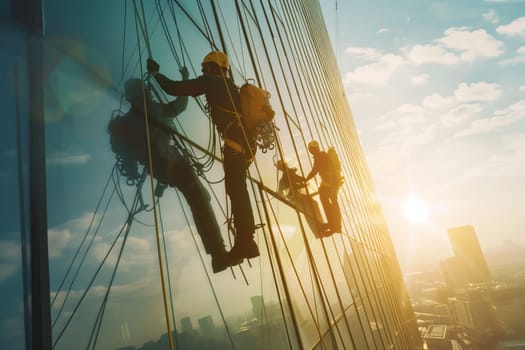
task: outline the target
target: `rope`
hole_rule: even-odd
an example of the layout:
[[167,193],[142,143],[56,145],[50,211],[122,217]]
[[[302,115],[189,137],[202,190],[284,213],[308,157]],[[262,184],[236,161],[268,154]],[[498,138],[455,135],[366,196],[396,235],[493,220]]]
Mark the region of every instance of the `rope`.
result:
[[[315,29],[323,26],[321,17],[314,14],[319,4],[301,0],[281,3],[268,0],[266,7],[260,2],[276,55],[270,54],[259,21],[260,11],[255,10],[254,2],[250,0],[251,10],[247,6],[246,1],[236,2],[239,29],[243,32],[246,49],[249,53],[254,72],[258,76],[265,57],[276,89],[291,145],[296,158],[300,160],[308,139],[316,138],[324,145],[335,142],[340,151],[350,155],[363,154],[354,131],[348,128],[348,116],[352,114],[343,101],[344,95],[340,86],[336,63],[323,52],[331,50],[324,32]],[[359,266],[351,266],[352,275],[347,279],[359,277],[365,283],[355,291],[367,306],[360,310],[356,309],[357,317],[380,321],[385,327],[378,331],[380,336],[371,336],[373,343],[368,344],[368,336],[363,336],[368,346],[387,347],[403,319],[399,307],[399,302],[394,299],[397,294],[391,280],[400,278],[398,269],[391,267],[388,260],[393,251],[391,243],[384,233],[388,231],[376,204],[368,200],[374,191],[367,166],[359,157],[350,157],[343,165],[345,173],[354,175],[347,179],[345,187],[341,189],[340,203],[348,219],[344,221],[344,228],[347,234],[323,240],[321,246],[330,274],[322,277],[333,282],[341,310],[346,310],[336,284],[332,269],[338,265],[343,268],[344,260],[352,258],[368,262]],[[339,320],[343,317],[348,330],[349,326],[344,311],[342,316],[334,315],[323,284],[319,285],[321,278],[316,266],[317,262],[308,254],[312,288],[317,290],[322,297],[321,303],[327,320],[332,320],[338,333]],[[211,2],[223,48],[227,47],[221,32],[224,28],[232,49],[240,44],[233,41],[221,8],[215,9],[215,2]],[[214,49],[212,33],[202,4],[199,0],[197,4],[203,25],[193,22]],[[160,2],[156,2],[158,16],[176,61],[180,62],[172,37],[167,28],[166,18],[160,9]],[[182,60],[190,57],[181,37],[174,9],[174,3],[183,8],[178,1],[168,2],[177,32]],[[345,246],[342,255],[337,248],[337,261],[328,258],[327,244],[335,246],[340,241]],[[211,161],[216,150],[211,148],[211,142],[216,145],[215,133],[210,128],[209,146],[203,154],[208,154]],[[283,159],[286,152],[280,136],[276,135],[276,153]],[[310,247],[301,218],[298,212],[300,230],[308,253]],[[274,210],[270,199],[260,193],[261,204]],[[379,254],[377,260],[368,260],[365,254],[365,248]],[[311,308],[310,314],[319,328],[319,314]],[[263,40],[261,46],[252,45],[257,32]],[[311,164],[309,156],[307,162],[299,161],[300,173],[304,174],[305,164]],[[238,50],[231,49],[231,54],[239,60]],[[255,165],[259,178],[263,179],[256,160]],[[142,24],[143,37],[147,37],[147,28]],[[253,178],[249,175],[253,194],[255,192]],[[295,270],[295,263],[288,251],[288,257]],[[278,78],[275,70],[276,66],[283,75]],[[256,208],[261,219],[260,208],[256,198]],[[285,103],[285,99],[292,99],[295,103]],[[281,270],[282,279],[286,283],[285,274]],[[296,276],[302,289],[304,283]],[[189,14],[183,9],[183,13],[190,19]],[[318,329],[320,336],[323,341],[323,333]],[[264,82],[262,74],[258,83]],[[244,56],[241,57],[244,72]],[[142,7],[142,18],[146,18]],[[307,303],[311,302],[304,293]],[[264,52],[256,52],[262,47]],[[364,325],[360,324],[364,335]],[[270,222],[268,215],[265,222]],[[351,248],[354,253],[347,252]]]
[[105,193],[109,185],[113,172],[115,168],[113,168],[109,175],[105,185],[102,193],[96,205],[94,212],[92,216],[85,234],[84,235],[79,246],[76,251],[61,282],[60,283],[58,288],[51,302],[51,306],[53,307],[55,302],[58,295],[61,291],[64,284],[81,249],[90,231],[97,213]]
[[159,211],[159,220],[161,225],[162,239],[164,251],[164,255],[166,267],[167,279],[168,284],[169,296],[171,310],[172,318],[174,321],[174,326],[173,324],[174,329],[175,339],[175,348],[177,349],[179,348],[178,335],[177,328],[176,327],[174,306],[170,275],[168,260],[168,255],[166,247],[165,233],[162,216],[160,203],[160,199],[158,197],[157,199]]
[[[85,260],[97,235],[99,231],[104,217],[107,212],[110,203],[113,196],[116,191],[113,189],[104,209],[103,214],[94,233],[89,242],[87,247],[73,276],[68,287],[64,300],[60,306],[58,311],[52,324],[52,328],[55,327],[60,317],[68,299],[78,275],[81,270]],[[69,271],[72,266],[75,259],[71,263],[68,269]],[[78,248],[77,252],[80,252],[81,247]],[[85,237],[87,237],[89,231],[87,231]],[[114,171],[111,172],[114,174]]]
[[[58,343],[75,315],[86,296],[90,290],[95,280],[105,263],[111,252],[115,246],[125,228],[128,226],[128,221],[127,219],[117,234],[111,245],[105,255],[88,284],[77,304],[66,321],[64,326],[58,333],[57,337],[53,343],[53,348],[55,348]],[[139,203],[140,189],[138,186],[133,202],[132,209],[140,210],[136,207]],[[134,215],[136,214],[133,210],[127,216]],[[141,182],[140,185],[141,187],[143,182]]]
[[[150,173],[150,188],[152,197],[153,213],[155,225],[155,234],[157,245],[157,253],[159,265],[159,270],[162,289],[163,303],[166,322],[169,346],[171,350],[173,350],[173,344],[168,306],[164,273],[163,268],[163,264],[161,254],[161,249],[157,209],[156,202],[154,196],[154,183],[153,178],[154,178],[152,158],[151,141],[150,137],[148,109],[147,107],[146,95],[144,94],[143,99],[144,107],[145,124],[147,144],[148,162],[148,166]],[[135,0],[133,2],[135,7],[136,31],[139,57],[139,61],[143,63],[140,47],[139,33],[138,31],[140,20],[137,12]],[[149,42],[146,32],[145,35],[145,41]],[[151,55],[151,50],[149,47],[149,43],[145,46],[148,46],[150,55]],[[141,76],[142,74],[142,64],[141,66]]]
[[181,210],[186,221],[187,227],[189,228],[192,239],[195,246],[204,271],[206,275],[207,280],[212,292],[215,301],[219,311],[222,320],[230,342],[230,344],[234,350],[235,350],[235,344],[223,312],[216,292],[212,282],[201,252],[198,247],[198,244],[194,232],[192,228],[185,209],[184,208],[179,192],[177,190],[177,196]]
[[[383,313],[382,306],[380,311],[382,312],[380,313]],[[363,187],[363,186],[360,188],[365,188],[367,187]],[[374,221],[370,221],[368,222],[372,222]],[[374,296],[375,298],[375,295]]]

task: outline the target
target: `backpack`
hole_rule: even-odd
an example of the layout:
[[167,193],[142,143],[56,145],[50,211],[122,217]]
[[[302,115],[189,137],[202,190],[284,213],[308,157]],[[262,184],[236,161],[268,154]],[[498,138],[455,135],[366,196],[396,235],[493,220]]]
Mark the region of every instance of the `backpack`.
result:
[[115,155],[117,162],[117,167],[122,176],[126,177],[128,184],[133,184],[140,177],[138,169],[138,155],[137,153],[140,146],[139,142],[141,135],[137,124],[139,121],[125,114],[119,114],[112,117],[108,124],[108,132],[110,136],[110,142],[111,148]]
[[248,134],[255,138],[259,147],[264,154],[269,149],[273,149],[275,138],[273,132],[273,127],[272,123],[275,115],[275,113],[270,104],[270,93],[267,91],[247,81],[240,89],[240,100],[242,111],[243,124],[246,129]]
[[340,159],[337,152],[333,146],[328,148],[327,153],[329,168],[334,180],[336,180],[333,182],[341,185],[344,179],[342,175],[342,172]]

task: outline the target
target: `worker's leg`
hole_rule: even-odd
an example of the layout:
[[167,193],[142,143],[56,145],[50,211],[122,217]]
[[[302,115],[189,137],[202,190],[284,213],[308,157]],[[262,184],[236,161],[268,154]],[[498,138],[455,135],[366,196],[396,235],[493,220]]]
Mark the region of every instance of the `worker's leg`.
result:
[[231,252],[236,258],[251,258],[259,255],[258,249],[253,239],[255,225],[253,213],[246,182],[247,178],[247,166],[245,158],[243,154],[236,152],[227,147],[224,149],[224,161],[225,183],[226,191],[230,199],[236,233],[235,244]]

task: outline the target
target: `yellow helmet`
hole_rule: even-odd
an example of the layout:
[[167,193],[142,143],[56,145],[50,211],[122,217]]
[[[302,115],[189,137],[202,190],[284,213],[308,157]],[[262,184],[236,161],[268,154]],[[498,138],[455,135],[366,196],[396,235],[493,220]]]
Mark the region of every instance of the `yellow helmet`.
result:
[[308,143],[308,149],[310,152],[314,149],[319,149],[320,147],[318,142],[314,140]]
[[279,159],[276,163],[276,165],[277,169],[282,170],[284,170],[286,166],[286,164],[283,160]]
[[228,70],[230,65],[228,56],[224,53],[219,51],[212,51],[205,56],[202,63],[200,64],[203,65],[209,63],[214,63],[218,65],[220,67]]

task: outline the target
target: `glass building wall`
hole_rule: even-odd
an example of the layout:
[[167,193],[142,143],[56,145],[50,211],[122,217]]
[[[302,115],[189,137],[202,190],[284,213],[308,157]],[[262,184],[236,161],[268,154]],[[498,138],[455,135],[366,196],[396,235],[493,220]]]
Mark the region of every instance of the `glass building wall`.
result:
[[[30,209],[37,198],[31,195],[31,156],[44,159],[45,199],[44,206],[49,274],[49,324],[51,348],[60,349],[173,349],[419,349],[418,333],[398,265],[357,136],[318,2],[297,1],[102,1],[77,2],[50,0],[42,2],[44,25],[42,51],[28,50],[37,35],[34,29],[12,19],[31,16],[26,11],[14,11],[15,2],[2,4],[2,65],[5,74],[1,87],[6,122],[0,152],[6,166],[1,171],[3,224],[0,242],[0,290],[6,305],[0,313],[0,341],[11,349],[40,348],[32,342],[35,332],[28,296],[37,286],[31,282],[34,252],[28,246],[35,232]],[[180,68],[187,67],[192,78],[200,75],[202,56],[216,48],[229,54],[233,79],[239,87],[248,78],[269,91],[274,111],[274,149],[259,150],[250,169],[248,186],[257,225],[256,238],[262,256],[214,275],[185,198],[175,188],[167,187],[160,197],[155,178],[130,181],[119,172],[107,127],[111,119],[127,113],[131,107],[122,94],[127,79],[146,79],[145,60],[150,55],[160,63],[160,71],[173,79],[181,79]],[[345,180],[338,195],[343,215],[343,232],[321,239],[315,237],[315,229],[294,203],[276,190],[280,175],[274,164],[281,158],[304,176],[312,168],[312,159],[307,150],[309,140],[318,140],[324,150],[333,145],[340,155]],[[176,119],[175,126],[189,152],[202,164],[200,181],[210,196],[210,201],[228,249],[233,239],[228,226],[231,208],[224,190],[221,142],[206,112],[206,100],[202,97],[190,98],[187,107]],[[34,69],[28,69],[34,61],[43,63],[37,69],[42,78],[44,147],[30,146],[30,107],[34,108]],[[309,183],[308,191],[326,218],[317,193],[318,180]],[[154,98],[160,102],[173,101],[151,82]]]

